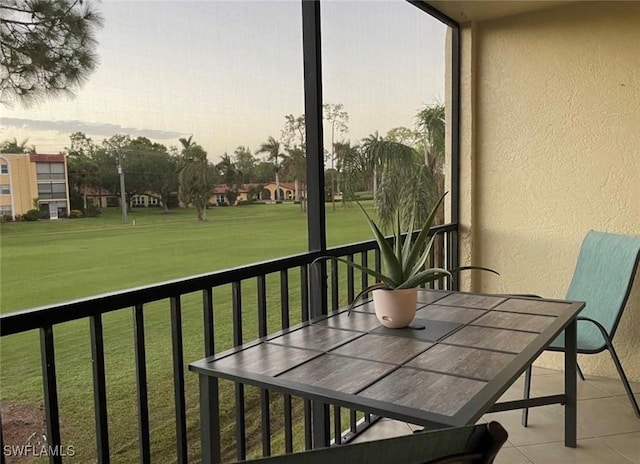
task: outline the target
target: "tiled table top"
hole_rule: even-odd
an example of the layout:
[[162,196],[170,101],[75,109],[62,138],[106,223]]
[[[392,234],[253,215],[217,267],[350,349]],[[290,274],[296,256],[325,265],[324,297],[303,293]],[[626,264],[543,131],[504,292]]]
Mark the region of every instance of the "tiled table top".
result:
[[192,363],[190,369],[204,375],[224,378],[371,412],[428,426],[435,424],[460,425],[474,422],[495,403],[500,396],[538,355],[575,317],[583,307],[583,303],[426,290],[419,292],[416,322],[426,329],[389,329],[380,325],[369,302],[361,304],[349,315],[343,310],[303,324],[235,349]]

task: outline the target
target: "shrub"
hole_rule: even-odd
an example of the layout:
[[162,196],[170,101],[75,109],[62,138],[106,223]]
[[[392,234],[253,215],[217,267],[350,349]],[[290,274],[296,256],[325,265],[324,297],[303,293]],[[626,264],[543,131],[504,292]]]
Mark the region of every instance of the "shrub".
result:
[[174,194],[170,194],[167,199],[167,208],[175,208],[179,207],[179,200],[178,196]]
[[86,209],[81,210],[83,216],[88,217],[96,217],[100,215],[102,211],[101,208],[100,208],[93,203],[89,202]]
[[70,207],[72,210],[75,209],[81,210],[83,207],[84,202],[83,197],[82,195],[78,193],[71,190],[70,193],[70,197],[69,199],[70,203]]
[[13,216],[7,214],[3,214],[0,220],[4,223],[8,222],[12,222],[13,220]]
[[37,221],[41,219],[41,213],[39,209],[32,209],[28,211],[23,215],[23,220],[28,221]]
[[81,210],[76,209],[72,209],[69,214],[69,218],[79,218],[83,217],[83,214]]

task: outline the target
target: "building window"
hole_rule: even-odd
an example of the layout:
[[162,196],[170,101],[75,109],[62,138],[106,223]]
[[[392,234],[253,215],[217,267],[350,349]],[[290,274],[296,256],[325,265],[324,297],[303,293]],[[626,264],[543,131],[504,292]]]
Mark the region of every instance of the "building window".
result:
[[154,197],[148,197],[148,205],[151,206],[157,206],[159,202],[158,198]]
[[141,196],[136,195],[131,198],[131,202],[132,206],[136,207],[145,205],[144,200],[145,199]]
[[38,162],[36,164],[37,180],[58,180],[65,179],[64,168],[64,163],[60,163],[44,162],[45,163]]
[[0,194],[7,195],[11,194],[10,187],[8,184],[0,184]]
[[38,183],[38,197],[41,199],[66,199],[66,185],[63,183]]
[[9,168],[8,164],[3,164],[1,165],[0,166],[0,174],[8,174],[9,172]]
[[11,206],[0,206],[0,216],[13,216]]

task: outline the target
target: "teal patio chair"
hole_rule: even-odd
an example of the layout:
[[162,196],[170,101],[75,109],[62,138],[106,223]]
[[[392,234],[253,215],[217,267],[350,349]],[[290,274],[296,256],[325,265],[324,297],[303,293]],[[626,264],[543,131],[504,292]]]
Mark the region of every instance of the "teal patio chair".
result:
[[[613,340],[624,309],[628,300],[640,260],[640,237],[590,231],[583,240],[573,277],[566,296],[567,300],[586,301],[586,306],[577,319],[577,352],[581,354],[596,354],[606,350],[610,352],[615,366],[621,379],[636,416],[640,419],[640,409],[634,395],[617,354],[613,346]],[[565,351],[564,332],[551,343],[548,349],[552,351]],[[531,383],[531,366],[526,370],[524,398],[529,398]],[[522,425],[527,427],[528,417],[528,409],[523,409]],[[579,377],[584,381],[584,377],[578,366]]]
[[463,463],[474,464],[492,464],[498,452],[509,436],[497,421],[485,424],[418,432],[404,436],[361,443],[340,445],[273,457],[264,458],[242,462],[260,464],[325,464],[329,463],[342,464],[453,464]]

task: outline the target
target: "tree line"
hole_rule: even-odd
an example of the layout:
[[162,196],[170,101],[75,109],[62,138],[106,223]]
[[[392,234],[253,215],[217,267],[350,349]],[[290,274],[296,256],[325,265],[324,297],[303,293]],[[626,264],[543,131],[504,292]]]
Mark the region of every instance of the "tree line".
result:
[[[225,194],[228,204],[234,204],[241,189],[249,184],[249,198],[260,198],[261,185],[276,181],[276,200],[283,200],[279,181],[298,182],[302,191],[306,182],[305,123],[304,115],[295,116],[291,114],[284,116],[284,124],[279,138],[270,136],[253,153],[249,146],[241,145],[231,154],[223,153],[217,163],[210,162],[206,150],[191,137],[179,139],[180,146],[168,146],[154,142],[145,137],[132,138],[128,135],[116,134],[98,144],[81,131],[70,135],[70,146],[65,149],[69,174],[69,191],[77,198],[82,197],[82,212],[90,212],[94,206],[89,198],[104,193],[121,194],[119,170],[125,175],[125,197],[128,205],[134,196],[142,194],[156,198],[165,212],[180,202],[184,205],[194,207],[199,220],[206,221],[206,209],[215,186],[223,184],[227,187]],[[299,199],[303,210],[305,199],[303,194]],[[325,105],[328,112],[331,105]]]
[[80,131],[70,136],[70,145],[66,150],[69,178],[69,191],[78,198],[82,196],[82,209],[92,209],[90,197],[102,193],[121,194],[119,167],[125,176],[125,197],[128,204],[134,196],[143,194],[157,199],[160,206],[167,212],[181,201],[184,205],[194,207],[199,220],[206,221],[206,209],[215,185],[226,184],[228,188],[226,195],[229,203],[234,204],[239,189],[245,184],[263,184],[272,181],[276,167],[272,161],[255,156],[247,146],[239,146],[232,155],[224,154],[218,163],[209,162],[207,151],[191,137],[179,139],[179,146],[168,146],[154,142],[145,137],[132,138],[127,135],[116,135],[97,143]]
[[[344,137],[349,129],[349,117],[342,104],[329,104],[324,104],[323,111],[325,133],[332,139],[324,153],[326,188],[326,199],[331,201],[335,209],[335,196],[340,195],[345,205],[357,198],[357,193],[367,191],[373,194],[376,209],[383,225],[389,228],[398,210],[407,221],[413,214],[417,222],[423,222],[436,201],[444,193],[445,135],[445,109],[443,104],[425,104],[416,112],[413,127],[394,127],[381,137],[377,131],[354,143]],[[290,114],[285,116],[285,124],[278,139],[272,136],[260,146],[255,154],[267,154],[266,162],[272,168],[271,175],[275,177],[278,193],[280,180],[306,182],[306,129],[304,115],[295,116]],[[247,182],[245,173],[252,172],[252,153],[244,147],[240,147],[232,156],[224,154],[218,166],[224,183],[233,191],[235,185]],[[436,222],[442,223],[444,219],[443,212],[439,211]],[[300,206],[304,210],[304,197]]]
[[[142,137],[133,138],[128,135],[117,134],[97,143],[81,131],[70,135],[70,146],[64,150],[67,156],[69,189],[76,207],[89,215],[96,207],[89,197],[104,194],[120,194],[119,168],[125,175],[125,198],[128,204],[135,195],[147,195],[156,198],[165,212],[179,204],[195,207],[198,220],[206,221],[206,209],[215,186],[224,184],[227,202],[234,205],[240,190],[250,184],[249,198],[260,198],[260,185],[276,181],[276,200],[281,200],[280,181],[299,183],[301,193],[306,183],[306,129],[304,115],[284,115],[284,125],[278,138],[271,136],[253,152],[248,146],[240,145],[232,154],[224,153],[217,164],[210,162],[206,150],[191,137],[179,139],[179,146],[167,146]],[[348,115],[342,104],[325,104],[324,109],[325,129],[332,142],[325,152],[326,199],[335,205],[336,195],[340,194],[344,205],[355,199],[358,192],[368,191],[373,194],[378,215],[385,226],[390,225],[398,209],[404,217],[415,216],[421,222],[444,189],[445,113],[443,104],[425,105],[416,113],[414,127],[395,127],[382,136],[375,132],[355,143],[344,137],[348,130]],[[0,149],[6,153],[35,153],[35,146],[13,139],[0,143]],[[298,200],[304,210],[305,199],[303,194]]]

